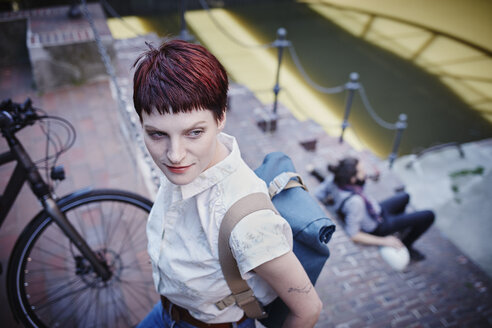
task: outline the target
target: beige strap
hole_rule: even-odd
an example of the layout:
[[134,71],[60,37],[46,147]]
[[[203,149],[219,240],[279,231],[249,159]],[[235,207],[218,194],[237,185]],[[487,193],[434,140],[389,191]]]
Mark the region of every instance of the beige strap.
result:
[[307,188],[303,182],[301,177],[298,173],[292,172],[283,172],[274,178],[270,183],[268,188],[270,197],[272,198],[283,190],[288,189],[295,187],[301,187],[307,191]]
[[239,221],[248,215],[257,211],[265,209],[269,209],[277,213],[275,208],[270,199],[266,194],[260,192],[248,195],[240,199],[232,205],[226,213],[222,221],[219,232],[219,239],[218,243],[219,259],[224,276],[232,294],[224,299],[215,304],[220,310],[235,303],[242,308],[248,318],[263,318],[266,314],[246,282],[241,276],[236,261],[233,256],[229,244],[229,240],[232,230]]

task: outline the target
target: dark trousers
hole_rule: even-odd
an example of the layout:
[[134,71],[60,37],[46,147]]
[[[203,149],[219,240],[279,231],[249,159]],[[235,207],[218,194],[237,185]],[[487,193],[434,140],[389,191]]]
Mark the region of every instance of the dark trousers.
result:
[[379,224],[375,231],[371,233],[378,236],[385,236],[399,231],[403,236],[402,241],[405,246],[410,249],[412,245],[432,224],[434,222],[435,216],[433,212],[428,210],[405,213],[405,209],[409,201],[409,195],[406,193],[400,193],[380,203],[381,205],[383,222]]

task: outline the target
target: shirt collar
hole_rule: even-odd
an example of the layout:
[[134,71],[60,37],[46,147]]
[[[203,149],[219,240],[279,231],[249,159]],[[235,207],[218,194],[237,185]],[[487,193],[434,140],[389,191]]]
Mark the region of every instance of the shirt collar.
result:
[[180,186],[183,199],[190,198],[210,188],[226,178],[236,171],[241,161],[241,157],[238,145],[236,139],[233,137],[224,133],[220,133],[218,136],[219,141],[223,143],[230,152],[228,156],[220,162],[201,173],[197,178],[187,185]]

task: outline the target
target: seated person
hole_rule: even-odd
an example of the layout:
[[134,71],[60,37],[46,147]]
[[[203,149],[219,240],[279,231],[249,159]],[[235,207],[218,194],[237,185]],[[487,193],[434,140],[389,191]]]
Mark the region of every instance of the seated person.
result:
[[[316,197],[326,204],[328,198],[339,216],[343,221],[346,232],[354,242],[370,245],[387,246],[398,248],[405,246],[409,252],[411,260],[418,261],[425,259],[424,255],[413,247],[413,243],[434,223],[434,213],[428,210],[405,213],[405,209],[410,200],[407,193],[401,192],[379,204],[363,191],[366,176],[358,159],[350,157],[342,160],[335,166],[329,165],[327,169],[334,174],[325,179],[315,192]],[[401,240],[391,234],[398,232],[402,235]],[[313,175],[319,179],[320,175],[317,171],[312,171]]]

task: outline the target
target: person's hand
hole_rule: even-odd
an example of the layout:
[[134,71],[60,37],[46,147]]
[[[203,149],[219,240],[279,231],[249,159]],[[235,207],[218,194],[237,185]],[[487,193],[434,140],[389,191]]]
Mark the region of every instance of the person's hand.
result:
[[386,246],[393,247],[398,249],[404,247],[404,245],[401,241],[401,240],[395,237],[390,235],[383,238],[385,247]]

